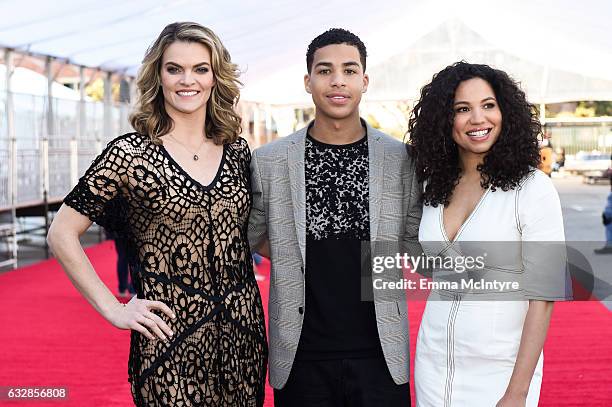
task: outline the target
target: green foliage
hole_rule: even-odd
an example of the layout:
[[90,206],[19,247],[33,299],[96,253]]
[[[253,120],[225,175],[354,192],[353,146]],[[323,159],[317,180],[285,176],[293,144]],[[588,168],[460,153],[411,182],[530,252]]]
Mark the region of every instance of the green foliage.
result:
[[591,117],[612,116],[612,101],[579,101],[576,110],[575,115],[579,117]]
[[[612,101],[576,101],[578,102],[573,102],[554,104],[546,104],[546,117],[555,118],[566,117],[570,118],[573,117],[588,118],[595,117],[612,116]],[[567,107],[572,105],[576,107],[569,111]]]
[[595,102],[596,106],[595,115],[598,116],[612,116],[612,101],[601,101],[599,102]]
[[[97,78],[88,84],[85,89],[87,95],[95,101],[104,101],[104,80],[101,78]],[[112,100],[118,100],[119,94],[119,84],[114,82],[111,86],[112,94]]]

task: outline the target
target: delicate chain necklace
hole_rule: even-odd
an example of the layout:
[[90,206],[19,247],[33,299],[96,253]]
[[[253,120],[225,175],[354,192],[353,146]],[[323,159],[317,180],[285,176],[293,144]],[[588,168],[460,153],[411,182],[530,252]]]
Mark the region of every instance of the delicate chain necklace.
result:
[[198,148],[195,152],[191,151],[186,145],[179,141],[171,134],[169,134],[170,138],[171,138],[177,143],[182,146],[185,150],[192,154],[193,154],[193,160],[198,162],[199,158],[198,153],[202,147],[205,142],[205,137],[202,141],[202,142]]

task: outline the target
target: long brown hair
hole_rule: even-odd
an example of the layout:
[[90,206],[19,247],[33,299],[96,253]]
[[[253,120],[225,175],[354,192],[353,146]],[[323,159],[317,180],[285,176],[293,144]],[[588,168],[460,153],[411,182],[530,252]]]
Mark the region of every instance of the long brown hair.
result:
[[163,93],[161,87],[161,67],[163,54],[169,45],[177,41],[201,43],[211,51],[212,67],[215,83],[206,107],[206,116],[205,133],[208,138],[212,138],[215,144],[233,143],[242,131],[241,126],[241,117],[233,110],[239,98],[239,88],[242,84],[238,79],[240,73],[236,64],[232,63],[229,53],[215,33],[210,29],[193,22],[176,22],[166,26],[152,45],[148,48],[137,77],[137,85],[138,97],[134,111],[130,116],[130,123],[137,132],[150,136],[154,144],[161,144],[160,137],[170,132],[174,124],[172,119],[165,110]]

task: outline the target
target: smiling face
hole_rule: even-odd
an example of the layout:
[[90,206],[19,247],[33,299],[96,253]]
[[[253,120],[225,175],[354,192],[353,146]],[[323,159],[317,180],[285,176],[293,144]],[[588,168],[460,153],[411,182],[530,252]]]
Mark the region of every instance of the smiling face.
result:
[[454,119],[452,133],[452,138],[458,146],[461,155],[485,155],[497,140],[501,131],[502,123],[502,115],[493,90],[489,83],[480,78],[473,78],[461,82],[456,90],[453,108],[454,112]]
[[186,42],[178,41],[169,45],[163,53],[161,71],[161,82],[166,110],[170,116],[177,113],[190,114],[196,112],[205,112],[208,100],[215,82],[211,61],[211,51],[205,46],[196,42]]
[[315,105],[317,118],[322,119],[328,118],[333,120],[354,119],[359,117],[359,105],[362,95],[367,89],[369,78],[364,72],[360,60],[359,50],[354,46],[343,44],[331,44],[318,49],[314,52],[311,72],[304,79],[306,91],[311,94]]

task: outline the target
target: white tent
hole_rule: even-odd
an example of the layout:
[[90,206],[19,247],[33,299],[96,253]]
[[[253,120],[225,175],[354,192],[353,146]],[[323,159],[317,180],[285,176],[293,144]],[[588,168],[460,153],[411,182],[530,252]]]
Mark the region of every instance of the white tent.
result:
[[[11,89],[13,93],[20,94],[24,94],[38,96],[47,96],[48,88],[48,82],[47,77],[29,69],[21,67],[16,67],[12,75],[12,79]],[[71,89],[57,82],[53,81],[51,85],[53,97],[66,100],[79,101],[81,97],[79,92]],[[6,68],[4,65],[0,65],[0,90],[4,87],[5,82]],[[85,100],[91,100],[86,95]]]
[[0,3],[0,46],[41,55],[51,55],[77,64],[135,75],[145,50],[167,23],[190,20],[209,26],[219,34],[235,60],[245,70],[243,99],[274,104],[299,104],[309,101],[302,84],[305,67],[305,49],[313,37],[330,27],[344,27],[358,34],[369,48],[368,71],[371,75],[371,85],[366,100],[412,99],[432,74],[458,59],[490,64],[506,70],[522,83],[532,102],[555,102],[569,100],[612,100],[612,36],[609,28],[612,15],[612,3],[608,0],[467,0],[463,1],[401,0],[304,1],[272,0],[265,1],[197,0],[86,0],[28,1],[6,0]]

